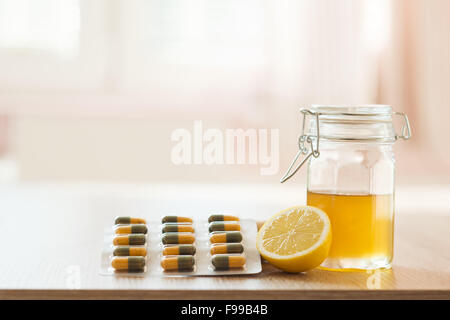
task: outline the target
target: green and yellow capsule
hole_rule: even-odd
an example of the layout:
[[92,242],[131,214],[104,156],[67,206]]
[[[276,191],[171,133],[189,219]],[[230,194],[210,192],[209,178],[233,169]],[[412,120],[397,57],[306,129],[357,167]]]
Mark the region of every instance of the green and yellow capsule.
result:
[[194,267],[195,263],[195,258],[192,256],[170,256],[166,257],[161,258],[161,267],[166,271],[192,271]]
[[141,234],[131,234],[127,235],[120,235],[116,236],[113,240],[113,244],[117,246],[123,245],[127,246],[128,245],[143,245],[146,243],[146,239],[145,235]]
[[192,219],[188,217],[176,216],[166,216],[162,218],[162,223],[192,223],[193,221]]
[[111,261],[111,265],[114,269],[118,271],[127,270],[139,271],[143,271],[145,266],[145,258],[141,257],[114,257]]
[[147,226],[144,224],[131,224],[129,225],[119,225],[115,227],[115,233],[118,234],[146,234],[148,230]]
[[144,257],[147,255],[147,251],[145,247],[137,247],[123,246],[119,246],[114,249],[113,254],[115,256],[140,256]]
[[245,257],[242,255],[234,255],[218,254],[213,256],[211,261],[213,265],[216,270],[227,270],[237,268],[241,268],[245,265],[246,261]]
[[243,245],[239,243],[229,243],[227,244],[222,244],[212,245],[210,251],[211,255],[220,254],[235,253],[233,254],[239,253],[243,253],[244,249]]
[[183,224],[171,223],[168,223],[164,224],[162,229],[162,233],[173,232],[187,232],[194,233],[194,229],[192,225],[190,224]]
[[239,221],[240,219],[238,217],[230,215],[212,215],[208,217],[208,222],[219,221]]
[[193,255],[196,253],[196,249],[194,245],[188,244],[183,244],[181,245],[172,245],[164,246],[162,253],[164,256],[177,255]]
[[214,232],[210,234],[210,242],[213,243],[240,243],[242,240],[242,236],[241,232],[237,231],[222,231],[224,232],[218,231],[220,232]]
[[162,235],[162,243],[165,244],[193,244],[195,240],[195,238],[194,234],[190,233],[167,232]]
[[233,222],[224,222],[214,221],[216,222],[211,222],[209,225],[209,232],[220,231],[240,231],[241,229],[239,223]]
[[146,220],[141,218],[129,217],[116,217],[115,222],[115,224],[146,224]]

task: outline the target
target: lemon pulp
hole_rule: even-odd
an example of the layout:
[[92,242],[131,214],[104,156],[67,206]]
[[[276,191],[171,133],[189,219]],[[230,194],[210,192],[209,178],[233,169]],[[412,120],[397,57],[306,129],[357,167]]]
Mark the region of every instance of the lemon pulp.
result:
[[257,247],[261,255],[268,261],[275,266],[287,272],[302,272],[313,268],[321,264],[328,254],[331,242],[331,225],[327,214],[318,208],[307,206],[297,206],[282,211],[266,221],[258,233],[257,240]]

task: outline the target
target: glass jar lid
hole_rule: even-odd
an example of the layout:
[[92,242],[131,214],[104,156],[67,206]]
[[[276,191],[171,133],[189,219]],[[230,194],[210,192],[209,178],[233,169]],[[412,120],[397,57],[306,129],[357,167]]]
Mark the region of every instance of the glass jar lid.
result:
[[[339,105],[313,105],[307,109],[302,109],[302,112],[307,119],[303,129],[305,134],[317,137],[317,130],[318,128],[320,133],[320,139],[325,140],[358,141],[366,141],[393,142],[399,138],[396,134],[393,123],[393,117],[394,113],[392,107],[387,105],[359,105],[355,106]],[[317,128],[317,122],[318,121],[319,127]]]
[[[365,142],[392,143],[399,139],[409,140],[411,136],[411,131],[409,121],[406,114],[393,111],[392,107],[388,105],[311,105],[310,107],[301,109],[303,117],[302,128],[302,132],[298,139],[298,144],[299,150],[293,160],[286,173],[280,181],[283,183],[295,174],[300,168],[311,156],[320,157],[320,140],[330,140],[348,142]],[[393,121],[394,116],[400,116],[403,120],[401,134],[396,134]]]
[[314,111],[329,115],[364,115],[393,115],[393,108],[389,105],[383,105],[367,104],[365,105],[311,105],[309,109],[312,111]]

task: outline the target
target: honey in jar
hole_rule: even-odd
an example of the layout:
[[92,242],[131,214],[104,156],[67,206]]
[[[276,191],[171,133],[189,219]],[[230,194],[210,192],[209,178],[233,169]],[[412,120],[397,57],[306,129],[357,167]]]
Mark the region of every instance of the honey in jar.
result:
[[307,204],[324,210],[329,216],[332,227],[333,239],[328,257],[328,259],[357,259],[362,260],[366,259],[373,264],[375,261],[385,267],[390,265],[393,254],[394,200],[392,195],[346,195],[309,192],[307,194]]

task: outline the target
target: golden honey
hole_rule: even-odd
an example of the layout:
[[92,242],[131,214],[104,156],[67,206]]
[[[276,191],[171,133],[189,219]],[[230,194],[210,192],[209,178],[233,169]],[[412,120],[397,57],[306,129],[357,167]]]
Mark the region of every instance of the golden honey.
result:
[[380,266],[389,267],[393,256],[394,199],[393,195],[345,195],[307,192],[307,204],[321,209],[327,213],[330,219],[332,228],[332,242],[329,254],[323,266],[338,269],[358,264],[363,269],[371,269]]

